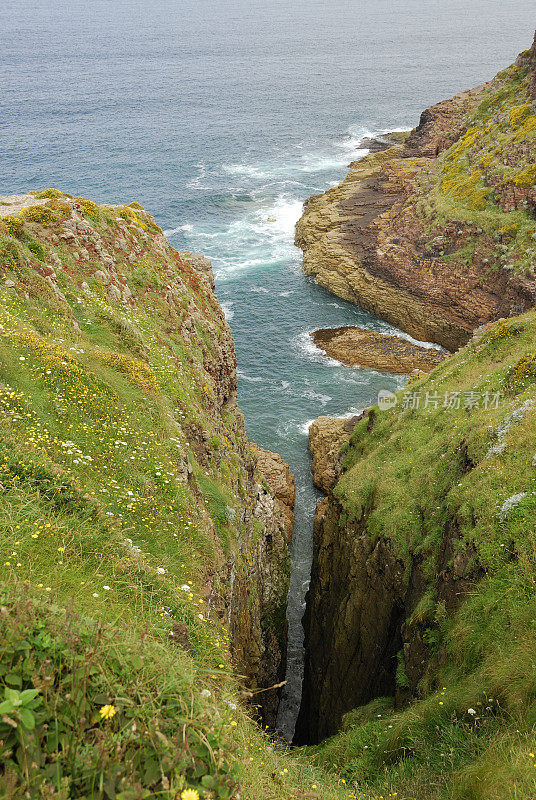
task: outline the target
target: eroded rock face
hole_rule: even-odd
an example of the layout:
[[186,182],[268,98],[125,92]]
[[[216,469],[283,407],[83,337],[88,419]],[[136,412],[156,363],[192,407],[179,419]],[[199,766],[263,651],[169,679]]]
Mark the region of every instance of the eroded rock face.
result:
[[339,521],[341,510],[336,503],[327,498],[318,505],[314,528],[314,554],[311,584],[307,597],[307,610],[304,618],[306,655],[303,698],[295,738],[297,744],[316,743],[337,731],[344,713],[378,696],[394,694],[397,652],[401,649],[400,627],[404,618],[404,565],[392,555],[387,544],[381,542],[375,543],[357,529],[341,529]]
[[251,445],[257,457],[257,466],[265,481],[274,497],[276,512],[285,521],[286,541],[288,544],[292,537],[294,520],[295,490],[295,480],[287,464],[280,455],[261,448],[256,445]]
[[309,429],[309,446],[312,458],[312,468],[313,482],[316,487],[327,493],[334,487],[340,472],[340,460],[339,456],[341,447],[349,441],[357,417],[352,419],[332,418],[321,416],[312,423]]
[[[327,289],[396,325],[419,340],[436,342],[452,352],[466,343],[474,329],[489,321],[526,310],[534,304],[536,297],[535,275],[516,276],[502,264],[491,270],[489,264],[497,247],[493,236],[467,221],[455,220],[439,223],[439,235],[432,241],[419,205],[420,195],[419,181],[436,168],[438,157],[466,131],[466,115],[482,98],[483,86],[426,109],[419,125],[404,143],[373,153],[350,165],[350,172],[340,185],[308,200],[296,228],[296,245],[303,249],[303,270]],[[502,191],[509,209],[527,201],[529,189],[509,186],[507,191],[497,187],[498,197]],[[468,263],[453,262],[448,256],[474,244],[479,243]]]
[[[434,654],[426,638],[427,622],[411,617],[426,591],[432,587],[449,615],[455,611],[483,573],[472,545],[459,548],[459,533],[455,522],[447,520],[437,561],[435,581],[431,583],[424,573],[420,555],[405,559],[394,554],[389,538],[369,536],[365,517],[359,522],[345,523],[343,510],[332,494],[319,503],[315,519],[313,567],[304,620],[306,653],[303,696],[295,737],[295,744],[314,744],[337,732],[345,713],[378,697],[392,695],[401,702],[417,694],[420,681],[440,654]],[[396,684],[397,654],[403,654],[406,681],[403,689]]]
[[422,372],[429,372],[445,358],[446,353],[434,348],[427,348],[416,345],[401,337],[384,335],[357,327],[342,327],[333,329],[321,329],[311,334],[314,343],[330,357],[347,365],[365,367],[397,374],[411,374],[416,368]]
[[252,445],[253,454],[250,490],[252,501],[251,511],[245,510],[243,522],[254,531],[249,574],[232,574],[233,588],[230,618],[234,660],[238,670],[246,678],[246,686],[252,690],[252,703],[258,708],[260,720],[264,726],[274,727],[281,693],[281,683],[285,677],[287,635],[286,608],[290,574],[290,560],[287,546],[292,536],[294,519],[295,482],[287,464],[279,455]]

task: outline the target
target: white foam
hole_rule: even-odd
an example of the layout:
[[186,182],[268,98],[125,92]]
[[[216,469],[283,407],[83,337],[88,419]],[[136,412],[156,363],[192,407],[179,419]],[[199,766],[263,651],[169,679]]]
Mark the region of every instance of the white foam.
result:
[[325,354],[324,351],[317,347],[313,341],[308,331],[306,331],[299,334],[293,339],[293,343],[307,359],[321,363],[327,366],[341,367],[340,362],[336,361]]
[[309,434],[309,430],[316,418],[311,419],[305,422],[298,425],[298,429],[301,434],[308,436]]
[[202,163],[195,164],[195,168],[199,170],[199,174],[190,180],[187,184],[187,188],[198,189],[204,189],[208,190],[212,187],[202,184],[203,179],[205,179],[207,174],[207,170],[206,166]]
[[244,164],[224,164],[222,168],[224,172],[231,175],[235,175],[251,177],[257,179],[265,179],[273,177],[277,174],[277,171],[272,171],[261,168],[260,166]]
[[249,376],[240,370],[238,370],[237,373],[238,377],[243,380],[249,382],[263,382],[263,378],[261,377],[255,377]]
[[232,308],[234,302],[230,301],[222,302],[221,305],[226,320],[228,321],[232,320],[234,316],[234,312]]
[[303,392],[303,396],[307,399],[319,402],[324,407],[332,398],[331,396],[325,395],[320,394],[310,389]]
[[351,407],[348,411],[337,416],[343,419],[350,419],[354,417],[354,416],[358,416],[364,411],[364,407]]
[[436,349],[441,351],[445,350],[440,345],[435,343],[418,340],[412,337],[408,334],[402,331],[397,331],[396,335],[397,335],[418,346],[427,349]]
[[193,231],[193,224],[185,224],[178,227],[168,230],[164,230],[163,234],[167,237],[174,235],[181,232],[189,233]]

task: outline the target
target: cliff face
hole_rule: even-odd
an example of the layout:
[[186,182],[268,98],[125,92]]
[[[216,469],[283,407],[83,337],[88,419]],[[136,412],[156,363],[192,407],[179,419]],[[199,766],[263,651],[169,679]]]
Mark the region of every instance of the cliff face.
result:
[[[529,621],[536,598],[533,588],[536,568],[531,550],[535,514],[533,437],[536,424],[536,390],[533,349],[536,313],[530,313],[480,329],[465,347],[398,395],[398,405],[386,412],[374,407],[356,425],[342,457],[342,474],[318,508],[315,521],[313,568],[305,618],[306,646],[304,693],[295,741],[315,744],[343,728],[337,739],[318,752],[335,755],[339,767],[355,758],[347,774],[374,782],[384,769],[399,770],[403,786],[424,785],[434,769],[432,756],[419,767],[421,755],[415,742],[435,731],[430,751],[445,752],[450,736],[472,737],[463,720],[473,713],[479,719],[482,756],[461,755],[454,774],[446,763],[438,764],[438,787],[459,797],[467,796],[475,774],[482,775],[500,737],[509,736],[512,753],[523,751],[527,727],[516,727],[532,700],[532,688],[514,684],[522,660],[536,649]],[[515,786],[531,786],[532,775],[518,770]],[[347,712],[387,696],[393,699],[359,712]]]
[[[144,607],[146,625],[164,623],[164,633],[182,651],[193,654],[216,672],[231,663],[244,680],[265,725],[273,725],[279,697],[277,690],[253,694],[282,680],[285,666],[285,609],[289,575],[288,543],[292,535],[294,494],[293,479],[282,459],[248,444],[242,415],[236,404],[236,359],[231,333],[215,296],[211,264],[201,256],[176,252],[141,205],[103,206],[53,190],[19,197],[0,197],[0,291],[2,295],[0,377],[2,439],[6,450],[2,487],[10,486],[20,458],[31,472],[39,461],[59,481],[72,481],[81,495],[90,498],[104,531],[103,551],[110,551],[102,567],[89,567],[82,534],[69,522],[66,548],[72,554],[56,568],[39,555],[40,539],[31,539],[31,514],[20,526],[17,562],[5,555],[1,578],[49,586],[60,603],[72,594],[98,607],[119,592],[126,608]],[[46,493],[21,478],[30,503],[45,503]],[[74,573],[85,574],[82,594]],[[46,515],[59,514],[51,500]]]
[[343,445],[348,443],[352,431],[358,418],[350,419],[319,417],[309,426],[309,447],[312,459],[312,476],[314,485],[325,492],[329,492],[337,482],[340,473],[341,465],[339,453]]
[[[259,708],[262,724],[274,729],[281,692],[280,684],[285,678],[287,634],[286,609],[290,575],[290,561],[288,546],[293,532],[295,491],[294,479],[287,465],[279,455],[254,446],[258,470],[258,481],[252,487],[252,516],[248,521],[253,529],[253,543],[249,543],[249,572],[233,575],[233,590],[230,611],[230,631],[238,670],[243,673],[254,692],[252,702]],[[248,517],[244,511],[244,521]],[[257,602],[252,601],[258,595]]]
[[535,304],[536,290],[533,262],[536,225],[534,175],[536,117],[530,102],[534,86],[534,47],[491,82],[428,109],[406,141],[351,164],[349,174],[340,185],[308,200],[296,230],[296,243],[304,252],[304,269],[324,287],[386,319],[417,338],[436,342],[453,351],[469,340],[472,330],[489,321],[523,311]]

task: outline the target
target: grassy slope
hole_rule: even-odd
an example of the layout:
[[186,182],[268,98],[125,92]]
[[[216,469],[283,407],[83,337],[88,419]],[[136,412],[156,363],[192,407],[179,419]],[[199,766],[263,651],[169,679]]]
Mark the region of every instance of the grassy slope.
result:
[[[377,411],[373,429],[367,432],[367,419],[357,425],[346,456],[346,471],[335,490],[349,519],[360,519],[365,512],[368,535],[387,537],[409,568],[412,558],[422,558],[430,587],[411,617],[410,625],[421,626],[432,656],[432,665],[419,687],[420,699],[402,711],[393,709],[391,700],[380,700],[347,715],[344,731],[311,751],[319,763],[338,770],[354,785],[376,797],[431,798],[532,798],[536,789],[536,626],[536,424],[535,312],[499,323],[419,381],[413,381],[407,391],[420,393],[422,406],[428,393],[439,398],[438,408],[401,408],[385,412]],[[458,528],[457,552],[474,551],[474,589],[451,618],[433,592],[437,561],[445,529],[449,525]],[[460,408],[443,408],[444,393],[460,392]],[[463,408],[472,391],[481,396],[479,408]],[[406,685],[402,657],[397,677],[401,689]],[[496,392],[503,394],[497,408],[491,399]],[[485,409],[485,392],[490,394],[490,407]]]
[[[416,209],[424,224],[430,238],[427,247],[430,253],[460,265],[472,263],[476,255],[484,271],[495,271],[502,267],[517,275],[532,274],[536,247],[536,222],[524,195],[531,193],[533,198],[536,179],[536,116],[534,104],[530,101],[529,83],[534,71],[534,64],[527,65],[527,53],[521,56],[517,63],[502,72],[486,86],[477,106],[464,120],[466,130],[463,136],[441,156],[433,168],[426,167],[417,177]],[[460,247],[454,242],[441,239],[444,228],[453,222],[469,227]],[[445,244],[448,252],[440,252]]]
[[[221,385],[202,364],[217,363],[228,332],[218,305],[200,274],[159,239],[160,231],[140,207],[100,207],[80,199],[81,214],[94,231],[81,258],[61,234],[73,208],[53,191],[51,203],[0,221],[0,423],[0,703],[0,797],[120,797],[174,797],[188,786],[207,797],[339,797],[339,783],[279,752],[247,716],[229,657],[229,644],[222,620],[230,593],[225,565],[234,560],[236,570],[247,570],[255,546],[239,522],[248,502],[243,458],[248,448],[234,407],[219,413]],[[134,299],[127,303],[111,299],[95,272],[104,262],[92,245],[98,240],[114,256]],[[184,433],[197,425],[209,443],[210,462],[200,465]],[[54,286],[46,277],[54,253],[60,258]],[[111,704],[118,713],[106,720],[99,710]],[[174,299],[165,299],[170,285],[178,287]]]

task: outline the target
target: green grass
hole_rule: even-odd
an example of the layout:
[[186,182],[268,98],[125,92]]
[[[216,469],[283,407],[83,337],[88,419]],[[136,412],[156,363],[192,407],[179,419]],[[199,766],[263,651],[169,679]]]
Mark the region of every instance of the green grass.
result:
[[520,68],[514,65],[498,75],[485,90],[478,103],[464,120],[465,134],[441,155],[434,169],[425,169],[417,176],[418,200],[416,207],[419,215],[433,225],[433,233],[437,234],[452,222],[470,227],[461,246],[455,245],[447,260],[470,267],[472,259],[466,255],[477,247],[481,256],[487,256],[491,270],[503,266],[514,273],[523,274],[532,269],[536,252],[536,222],[533,214],[524,202],[516,201],[512,209],[505,210],[502,197],[521,188],[527,190],[535,187],[534,161],[536,157],[536,116],[534,104],[530,102],[528,67]]
[[[248,575],[252,590],[251,628],[262,618],[251,558],[264,527],[251,514],[252,501],[244,459],[248,447],[239,415],[224,401],[233,388],[232,375],[226,381],[221,344],[229,335],[220,309],[202,277],[169,246],[160,246],[159,228],[139,207],[103,207],[77,197],[90,233],[82,243],[89,255],[77,260],[73,246],[58,238],[71,200],[53,190],[40,195],[63,208],[37,206],[11,221],[1,217],[0,276],[15,283],[14,290],[0,286],[0,685],[0,796],[8,798],[175,798],[188,787],[207,798],[291,798],[308,791],[311,797],[343,797],[343,784],[281,751],[255,724],[234,665],[227,629],[231,565],[238,577]],[[133,295],[128,302],[109,301],[104,285],[92,275],[103,266],[95,241],[116,259],[112,274],[123,275]],[[55,253],[62,263],[55,267],[57,292],[42,273]],[[194,428],[208,445],[202,464],[190,437]],[[223,368],[221,379],[207,367],[213,359]],[[195,328],[184,328],[195,305]],[[118,236],[128,240],[127,252],[115,244]],[[100,712],[113,705],[112,717]],[[126,258],[136,247],[136,261]]]
[[[308,752],[318,764],[338,772],[357,790],[370,791],[373,797],[396,795],[399,800],[494,799],[509,797],[530,800],[536,790],[536,624],[536,465],[536,377],[533,370],[536,315],[534,311],[495,325],[481,337],[400,393],[398,407],[385,413],[377,409],[372,429],[364,419],[355,429],[345,457],[345,471],[334,491],[348,520],[358,520],[367,537],[387,539],[405,565],[408,576],[412,562],[420,563],[426,581],[425,590],[408,615],[406,637],[421,636],[428,645],[429,663],[408,707],[393,708],[392,699],[381,700],[347,715],[343,732]],[[454,553],[474,553],[468,569],[473,585],[457,611],[448,614],[436,594],[440,548],[448,529],[456,531]],[[398,687],[408,694],[403,660],[399,653]],[[443,408],[443,399],[460,391],[460,408]],[[404,396],[420,394],[421,408],[404,408]],[[499,404],[485,408],[482,397],[500,392]],[[481,397],[479,407],[463,408],[471,392]],[[440,402],[424,408],[426,395]]]

